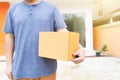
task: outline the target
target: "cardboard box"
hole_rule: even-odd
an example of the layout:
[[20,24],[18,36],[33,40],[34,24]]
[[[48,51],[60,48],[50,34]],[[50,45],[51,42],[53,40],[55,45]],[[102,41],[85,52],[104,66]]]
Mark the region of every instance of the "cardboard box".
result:
[[74,58],[72,54],[79,48],[79,34],[74,32],[40,32],[39,35],[39,56],[42,57],[55,59],[62,60],[68,60],[66,61],[71,60]]

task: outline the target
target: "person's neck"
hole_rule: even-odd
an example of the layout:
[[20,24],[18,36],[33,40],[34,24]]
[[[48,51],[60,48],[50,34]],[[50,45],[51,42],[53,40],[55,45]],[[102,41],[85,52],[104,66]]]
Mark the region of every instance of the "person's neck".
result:
[[32,5],[37,4],[41,2],[41,0],[25,0],[25,3],[29,5]]

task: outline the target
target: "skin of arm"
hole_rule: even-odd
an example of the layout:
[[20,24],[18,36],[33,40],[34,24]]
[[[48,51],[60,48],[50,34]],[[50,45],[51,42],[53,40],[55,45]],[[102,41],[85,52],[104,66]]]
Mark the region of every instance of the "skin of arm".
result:
[[[85,51],[81,44],[79,44],[79,49],[75,52],[73,54],[74,57],[77,57],[71,61],[73,62],[75,62],[73,63],[78,64],[84,61],[85,57]],[[63,29],[58,29],[57,32],[70,32],[65,28],[61,28]]]
[[6,58],[7,68],[6,72],[9,79],[12,80],[13,79],[12,72],[12,63],[14,50],[14,34],[10,34],[6,33],[5,40],[5,50]]

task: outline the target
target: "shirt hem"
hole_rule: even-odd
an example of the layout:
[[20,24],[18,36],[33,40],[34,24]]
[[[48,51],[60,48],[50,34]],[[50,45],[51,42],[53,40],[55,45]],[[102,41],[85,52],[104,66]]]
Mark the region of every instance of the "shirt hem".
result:
[[32,76],[34,75],[25,75],[27,76],[21,75],[13,77],[16,79],[27,78],[37,78],[47,76],[51,74],[56,73],[56,70],[45,74],[43,74],[39,75],[41,74],[37,75]]

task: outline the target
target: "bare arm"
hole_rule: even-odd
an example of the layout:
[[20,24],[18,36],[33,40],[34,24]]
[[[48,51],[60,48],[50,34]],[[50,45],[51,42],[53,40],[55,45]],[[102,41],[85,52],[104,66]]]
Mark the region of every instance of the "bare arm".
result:
[[[85,53],[84,49],[81,44],[79,44],[79,48],[75,53],[74,51],[73,56],[77,57],[76,58],[72,60],[75,64],[78,64],[82,62],[82,60],[83,62],[85,57]],[[57,32],[70,32],[65,28],[57,30]]]
[[5,51],[6,57],[7,69],[7,73],[8,77],[12,80],[12,62],[14,50],[14,34],[6,34],[5,41]]
[[65,28],[61,28],[63,29],[58,29],[57,32],[70,32]]

